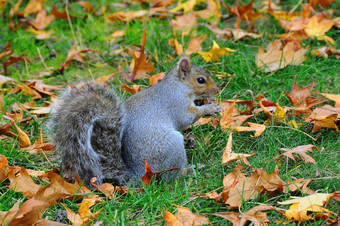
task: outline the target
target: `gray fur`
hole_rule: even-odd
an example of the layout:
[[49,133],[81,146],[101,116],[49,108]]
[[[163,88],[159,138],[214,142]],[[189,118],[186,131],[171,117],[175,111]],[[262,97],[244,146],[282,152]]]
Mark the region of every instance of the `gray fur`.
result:
[[[177,172],[181,172],[186,166],[187,160],[184,143],[183,135],[179,132],[204,115],[212,115],[220,111],[216,103],[199,106],[194,105],[195,100],[210,97],[219,90],[206,70],[186,62],[181,65],[177,64],[162,81],[150,88],[133,95],[122,105],[115,92],[98,85],[87,85],[80,88],[72,89],[72,91],[61,96],[51,112],[52,116],[50,122],[54,136],[54,142],[61,153],[62,159],[61,169],[65,177],[73,178],[73,173],[77,174],[87,185],[92,177],[97,177],[99,185],[105,179],[123,184],[132,182],[145,174],[144,159],[148,162],[154,172],[172,168],[180,168]],[[197,75],[204,75],[209,81],[210,86],[206,89],[201,87],[196,90],[194,81],[188,80],[192,74]],[[178,173],[173,171],[165,174],[164,179],[177,177]],[[187,57],[183,58],[188,61]]]
[[124,111],[120,101],[115,92],[98,85],[91,85],[87,84],[81,88],[74,88],[70,92],[66,92],[58,99],[57,103],[53,106],[51,114],[52,116],[49,124],[52,130],[53,137],[53,141],[61,155],[61,168],[65,178],[74,178],[74,174],[78,175],[89,186],[89,180],[93,177],[97,177],[99,185],[105,179],[115,180],[122,184],[129,180],[132,175],[126,168],[121,157],[121,139],[123,127],[122,122]]

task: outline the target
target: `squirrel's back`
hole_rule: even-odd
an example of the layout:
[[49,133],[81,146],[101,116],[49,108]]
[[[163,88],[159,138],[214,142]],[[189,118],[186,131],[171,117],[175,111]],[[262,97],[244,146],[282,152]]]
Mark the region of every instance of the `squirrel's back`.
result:
[[75,173],[88,184],[91,177],[97,177],[99,184],[104,179],[115,180],[121,183],[129,179],[130,175],[121,159],[121,141],[123,126],[122,119],[123,121],[124,110],[120,100],[113,90],[107,89],[100,85],[87,84],[79,88],[74,88],[69,92],[64,92],[52,109],[51,115],[51,119],[49,123],[53,136],[53,141],[56,146],[57,150],[61,152],[61,166],[63,174],[65,178],[74,178]]

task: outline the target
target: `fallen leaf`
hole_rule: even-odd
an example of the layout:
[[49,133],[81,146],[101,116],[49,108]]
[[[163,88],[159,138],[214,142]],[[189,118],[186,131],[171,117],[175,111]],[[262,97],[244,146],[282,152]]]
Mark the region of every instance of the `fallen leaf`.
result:
[[245,31],[241,29],[230,29],[231,32],[233,36],[235,41],[241,39],[245,38],[246,37],[250,37],[256,39],[260,38],[264,35],[262,34],[257,34]]
[[62,71],[66,70],[69,67],[72,60],[78,61],[82,63],[86,63],[83,57],[82,58],[82,53],[93,52],[98,52],[97,50],[87,49],[81,48],[77,46],[73,46],[69,52],[66,59],[64,63],[60,68],[59,70]]
[[183,52],[183,46],[177,41],[177,37],[175,31],[173,31],[173,35],[174,37],[173,39],[169,39],[168,42],[169,45],[174,47],[175,49],[175,51],[178,56],[182,54]]
[[177,207],[178,211],[176,215],[174,215],[169,212],[165,210],[164,219],[168,226],[169,225],[193,225],[197,226],[205,224],[211,224],[208,218],[204,216],[198,215],[193,214],[187,207],[183,207],[175,205],[173,205]]
[[3,57],[10,56],[13,52],[12,47],[10,42],[6,44],[3,48],[0,53],[0,59],[5,58]]
[[20,89],[17,91],[21,91],[24,95],[31,96],[33,96],[33,99],[41,99],[42,97],[38,92],[26,85],[22,84],[14,84]]
[[311,219],[312,218],[312,214],[307,214],[312,212],[329,213],[336,215],[335,214],[328,210],[322,207],[326,204],[333,195],[333,193],[329,194],[323,193],[317,193],[304,197],[299,198],[299,197],[289,200],[277,203],[283,205],[291,204],[290,209],[283,212],[284,216],[291,221],[305,222],[306,221]]
[[216,20],[220,20],[221,16],[220,8],[221,8],[219,0],[207,0],[207,9],[203,10],[202,10],[195,12],[195,14],[203,19],[208,19],[213,18]]
[[104,194],[104,195],[110,199],[112,199],[115,195],[116,190],[114,186],[112,184],[108,183],[105,183],[98,185],[94,183],[98,180],[95,177],[90,180],[91,185],[100,192]]
[[156,178],[162,174],[166,172],[177,170],[179,170],[179,168],[174,168],[168,169],[158,172],[154,173],[151,168],[149,164],[148,164],[146,160],[144,160],[145,168],[145,175],[141,177],[141,179],[144,184],[144,185],[148,185],[152,179],[152,178]]
[[310,96],[311,92],[315,85],[315,81],[312,83],[306,86],[301,88],[297,85],[296,80],[297,75],[295,75],[294,78],[292,87],[289,93],[286,93],[286,94],[290,101],[294,106],[302,107],[306,107],[307,105],[306,99]]
[[263,104],[263,103],[262,99],[259,103],[263,111],[268,117],[268,118],[265,122],[266,125],[270,125],[273,121],[276,124],[281,124],[286,122],[286,110],[283,108],[277,103],[274,105],[276,105],[274,113],[270,112]]
[[36,16],[36,19],[29,20],[29,24],[34,27],[34,28],[38,30],[42,30],[49,26],[53,20],[54,20],[55,16],[51,14],[47,16],[46,14],[46,10],[44,9],[40,10]]
[[84,11],[88,13],[93,13],[94,11],[94,9],[92,5],[89,1],[79,1],[76,3],[83,7]]
[[137,79],[146,78],[147,77],[146,73],[153,73],[154,71],[154,67],[152,63],[148,63],[146,57],[144,50],[145,52],[145,46],[147,37],[147,33],[145,29],[143,36],[142,37],[142,41],[139,52],[139,56],[136,52],[132,52],[133,60],[134,64],[132,73],[132,77],[133,79]]
[[31,142],[27,134],[22,130],[15,124],[14,125],[16,128],[18,135],[18,137],[20,148],[24,148],[30,146],[31,144]]
[[255,198],[257,196],[264,193],[273,194],[284,191],[285,182],[279,177],[278,167],[270,174],[266,172],[263,168],[258,169],[254,169],[254,172],[248,177],[246,177],[242,170],[245,167],[239,165],[234,168],[233,172],[230,173],[224,177],[223,182],[223,189],[221,195],[224,203],[229,205],[230,209],[238,208],[242,203]]
[[208,124],[214,127],[215,128],[216,128],[220,120],[218,118],[210,117],[208,118],[201,118],[194,123],[194,127],[195,126],[205,125]]
[[44,40],[50,38],[50,37],[53,32],[51,31],[35,30],[34,28],[30,27],[29,26],[28,31],[31,33],[35,35],[36,35],[36,39],[39,40]]
[[21,192],[24,196],[27,196],[27,198],[32,198],[38,191],[43,186],[35,184],[34,182],[24,167],[8,167],[8,178],[10,181],[10,188],[17,192]]
[[239,29],[240,28],[240,24],[239,26],[241,20],[246,21],[252,21],[265,16],[260,13],[254,13],[253,10],[253,4],[255,0],[252,0],[249,4],[242,6],[234,5],[232,8],[230,7],[225,3],[223,3],[224,7],[225,7],[232,13],[237,16],[238,19],[237,20],[235,23],[235,28]]
[[237,51],[226,47],[221,49],[218,44],[214,41],[213,40],[213,45],[212,49],[208,52],[204,52],[198,51],[199,54],[203,57],[206,62],[217,61],[219,61],[222,56],[226,56],[230,54],[228,53],[235,52]]
[[125,36],[125,31],[123,30],[118,30],[114,32],[108,37],[113,38],[120,38]]
[[7,176],[6,169],[8,165],[8,161],[6,157],[4,155],[0,154],[0,182],[2,182]]
[[340,50],[336,50],[336,49],[332,47],[327,47],[325,46],[320,48],[314,49],[311,51],[311,55],[314,56],[326,58],[328,58],[328,56],[332,55],[336,55],[336,57],[340,56]]
[[340,108],[340,94],[332,94],[322,93],[320,94],[326,97],[326,98],[331,100],[334,101],[335,101],[335,103],[334,107],[336,108]]
[[203,26],[207,28],[211,31],[216,34],[216,37],[220,39],[228,39],[230,38],[232,34],[231,35],[231,30],[227,28],[223,29],[223,30],[218,27],[218,23],[216,21],[212,21],[211,24],[211,25],[204,23],[205,24],[200,24],[198,25]]
[[317,148],[313,145],[301,145],[303,146],[298,146],[294,148],[289,149],[287,148],[281,148],[279,149],[286,152],[280,155],[280,159],[281,158],[284,156],[286,156],[290,158],[295,161],[295,159],[293,155],[293,153],[300,155],[300,156],[305,162],[306,163],[311,163],[316,164],[314,159],[305,152],[309,152],[308,151],[312,152],[312,149],[316,149]]
[[323,7],[328,7],[330,3],[334,2],[336,0],[308,0],[308,1],[315,10],[317,8],[315,7],[319,5]]
[[95,79],[94,82],[96,84],[104,84],[110,80],[118,74],[117,72],[115,73],[114,73],[104,76],[100,77]]
[[254,225],[266,225],[270,222],[267,218],[267,214],[261,211],[266,211],[275,209],[273,208],[275,207],[268,205],[258,205],[260,206],[256,206],[241,214],[235,212],[215,213],[211,214],[213,215],[221,217],[230,221],[235,225],[242,226],[247,225],[247,221],[253,222]]
[[131,93],[132,94],[134,94],[140,91],[141,90],[141,86],[139,85],[133,85],[132,88],[128,86],[125,84],[124,84],[119,88],[122,89],[123,89]]
[[64,12],[60,12],[56,7],[57,6],[53,6],[51,12],[51,14],[55,16],[56,18],[63,19],[67,20],[68,18],[73,19],[77,18],[76,17],[69,15],[68,16],[68,12],[66,9]]
[[307,49],[302,48],[298,50],[294,50],[294,42],[289,42],[282,48],[280,41],[276,40],[272,42],[267,46],[267,51],[266,53],[261,45],[255,60],[258,68],[262,69],[266,72],[277,71],[275,70],[281,69],[289,65],[299,65],[307,58],[303,56],[307,51]]
[[159,73],[151,76],[150,76],[148,80],[149,86],[153,86],[165,77],[165,74],[162,72]]
[[189,0],[183,3],[181,2],[179,2],[177,6],[171,9],[170,12],[177,12],[183,10],[184,15],[185,14],[191,11],[193,11],[194,6],[200,1],[198,0]]
[[128,11],[118,11],[112,14],[110,14],[106,15],[105,20],[110,23],[112,22],[119,21],[127,22],[131,21],[135,19],[139,19],[148,16],[150,17],[154,15],[167,15],[168,13],[164,7],[156,7],[148,10]]
[[[9,213],[13,216],[9,220],[9,225],[37,225],[37,222],[44,222],[42,216],[45,210],[51,206],[56,205],[58,200],[60,200],[66,196],[61,193],[46,194],[46,190],[48,189],[50,185],[45,186],[40,188],[32,198],[28,200],[23,203],[15,214]],[[52,224],[49,225],[64,225],[57,222],[47,221]]]
[[194,13],[190,12],[190,13],[179,16],[176,17],[176,20],[171,19],[170,24],[174,31],[180,30],[181,31],[183,35],[188,35],[193,27],[197,26],[197,24],[196,17]]
[[8,66],[9,66],[18,62],[23,62],[27,63],[26,62],[30,63],[30,61],[27,57],[23,56],[11,56],[6,60],[4,61],[3,66],[5,74],[6,76],[7,74],[7,70]]
[[333,45],[335,44],[335,41],[331,38],[325,35],[325,33],[331,29],[334,24],[334,21],[330,20],[323,20],[319,22],[317,16],[313,16],[308,22],[306,25],[305,29],[304,29],[306,33],[309,37],[315,37],[319,40],[323,40]]
[[27,4],[25,8],[24,7],[23,16],[25,17],[29,16],[27,15],[35,14],[43,10],[44,10],[44,8],[43,4],[44,0],[30,0]]
[[112,14],[106,15],[105,19],[109,22],[114,22],[118,20],[119,21],[127,22],[135,19],[143,17],[149,14],[149,11],[145,10],[141,10],[137,11],[126,11],[128,12],[123,11],[119,11]]
[[313,110],[309,117],[305,119],[306,122],[310,122],[314,124],[314,126],[312,132],[313,133],[317,131],[322,128],[329,128],[334,129],[337,131],[339,130],[336,124],[335,123],[340,117],[340,109],[338,108],[333,108],[332,106],[326,105],[321,108],[317,108]]
[[0,135],[2,134],[6,134],[11,129],[14,124],[15,121],[13,120],[10,122],[0,126]]
[[248,127],[238,126],[234,127],[234,130],[237,132],[251,131],[255,131],[255,134],[253,135],[249,135],[252,137],[257,137],[259,136],[265,131],[266,127],[265,125],[249,122],[246,123],[250,126]]
[[230,133],[227,144],[223,153],[222,160],[222,164],[225,165],[231,162],[238,160],[240,160],[245,164],[249,166],[251,166],[250,165],[246,158],[251,156],[255,154],[250,154],[236,153],[232,152],[232,133]]
[[200,49],[201,51],[201,45],[204,40],[207,36],[206,34],[205,34],[200,37],[196,37],[191,39],[188,45],[188,47],[186,51],[185,50],[185,54],[190,55],[193,53],[195,53],[199,51]]

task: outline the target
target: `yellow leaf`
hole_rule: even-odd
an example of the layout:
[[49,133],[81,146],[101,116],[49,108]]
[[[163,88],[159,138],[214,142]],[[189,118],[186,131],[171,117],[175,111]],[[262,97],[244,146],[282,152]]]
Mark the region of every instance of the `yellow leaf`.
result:
[[16,128],[18,135],[19,142],[20,148],[22,148],[27,147],[31,145],[31,142],[27,134],[22,130],[15,124],[14,125]]
[[184,12],[184,14],[188,12],[193,11],[194,6],[200,1],[198,0],[188,0],[188,1],[184,3],[180,3],[174,8],[169,11],[171,12],[175,12],[183,10]]
[[208,52],[204,52],[198,51],[199,54],[203,57],[206,62],[217,61],[219,61],[222,56],[226,56],[231,52],[235,52],[237,51],[226,47],[221,49],[218,44],[214,41],[213,40],[213,45],[212,49]]
[[317,17],[315,16],[313,16],[308,22],[306,25],[305,30],[306,34],[310,37],[319,37],[325,35],[325,33],[331,29],[334,24],[334,21],[330,20],[323,20],[319,22]]
[[334,107],[336,108],[340,108],[340,94],[332,94],[322,93],[320,94],[331,100],[335,101],[335,103]]

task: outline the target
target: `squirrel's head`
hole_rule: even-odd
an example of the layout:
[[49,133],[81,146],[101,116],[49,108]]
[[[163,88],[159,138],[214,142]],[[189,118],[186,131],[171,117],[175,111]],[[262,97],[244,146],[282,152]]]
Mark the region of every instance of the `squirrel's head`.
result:
[[205,98],[211,97],[219,92],[219,90],[218,86],[214,81],[208,71],[202,68],[197,66],[190,63],[190,58],[186,55],[182,55],[178,63],[178,72],[179,80],[190,88],[194,92],[198,99],[196,100],[202,100]]

